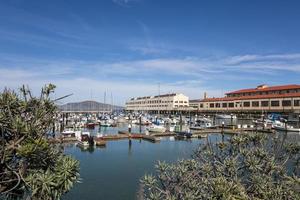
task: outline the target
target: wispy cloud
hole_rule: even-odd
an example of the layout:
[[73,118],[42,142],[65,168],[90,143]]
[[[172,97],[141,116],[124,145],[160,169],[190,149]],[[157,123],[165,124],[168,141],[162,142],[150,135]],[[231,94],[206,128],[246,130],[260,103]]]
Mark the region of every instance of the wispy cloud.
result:
[[37,89],[46,83],[51,82],[57,84],[59,89],[57,94],[72,93],[76,94],[72,99],[84,99],[89,97],[91,89],[98,94],[97,98],[101,100],[102,92],[106,90],[111,90],[117,96],[119,105],[132,96],[148,95],[157,93],[157,84],[160,82],[162,86],[162,92],[182,92],[188,95],[192,98],[200,98],[205,90],[212,96],[221,96],[220,88],[225,92],[230,88],[224,88],[222,82],[231,81],[244,81],[246,80],[257,83],[264,82],[273,78],[279,78],[283,72],[287,72],[300,73],[300,58],[299,54],[254,55],[244,55],[230,56],[222,58],[215,58],[211,57],[203,58],[188,57],[182,58],[165,58],[149,59],[109,61],[65,60],[56,60],[38,59],[18,56],[14,55],[0,54],[0,85],[15,88],[23,84],[28,84]]
[[125,7],[130,7],[132,2],[137,2],[142,0],[112,0],[114,3],[120,6]]

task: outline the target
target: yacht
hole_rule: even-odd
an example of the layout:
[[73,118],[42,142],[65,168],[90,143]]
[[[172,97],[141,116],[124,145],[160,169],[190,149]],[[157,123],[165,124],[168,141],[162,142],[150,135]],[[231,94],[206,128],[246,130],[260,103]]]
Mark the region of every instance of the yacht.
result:
[[82,132],[80,138],[78,138],[79,140],[77,144],[80,147],[87,147],[95,144],[94,143],[93,137],[91,137],[89,132]]
[[147,129],[149,132],[155,132],[162,133],[166,132],[166,128],[162,126],[154,125],[149,126]]
[[219,119],[235,119],[238,117],[235,115],[221,114],[216,114],[216,118]]
[[274,126],[275,131],[276,130],[283,131],[292,132],[296,132],[300,133],[300,128],[294,128],[293,126],[281,124],[281,125],[278,124]]
[[190,129],[197,130],[202,129],[209,128],[213,127],[212,124],[211,120],[210,120],[206,118],[204,119],[197,119],[195,122],[194,126],[190,127]]

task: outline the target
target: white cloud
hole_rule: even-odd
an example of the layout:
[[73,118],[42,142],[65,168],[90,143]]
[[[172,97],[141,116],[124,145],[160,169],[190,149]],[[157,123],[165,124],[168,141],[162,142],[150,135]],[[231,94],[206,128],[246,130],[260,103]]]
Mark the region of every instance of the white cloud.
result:
[[300,73],[300,54],[264,55],[241,55],[216,59],[211,57],[203,59],[197,58],[164,58],[124,61],[109,62],[76,60],[47,60],[0,54],[0,84],[2,88],[6,86],[12,88],[18,88],[23,84],[27,84],[37,92],[46,83],[53,83],[58,86],[57,93],[57,97],[70,93],[74,93],[74,95],[65,101],[80,100],[90,98],[92,90],[93,96],[96,100],[103,100],[103,91],[112,92],[114,96],[115,102],[121,105],[129,98],[133,96],[154,95],[158,93],[158,83],[161,82],[161,93],[176,92],[181,92],[193,98],[200,98],[205,91],[211,96],[222,96],[221,88],[226,90],[223,86],[222,82],[227,81],[235,81],[237,85],[241,81],[261,82],[261,76],[265,77],[264,82],[268,82],[268,78],[273,77],[279,77],[283,72],[296,73]]

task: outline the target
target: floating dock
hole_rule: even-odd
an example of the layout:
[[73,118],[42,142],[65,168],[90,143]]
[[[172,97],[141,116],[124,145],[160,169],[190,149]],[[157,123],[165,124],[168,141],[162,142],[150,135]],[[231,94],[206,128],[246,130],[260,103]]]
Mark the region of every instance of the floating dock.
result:
[[[169,137],[176,136],[178,135],[174,132],[156,133],[151,133],[148,135],[143,134],[145,133],[130,133],[127,131],[118,131],[118,134],[110,134],[104,135],[100,137],[94,137],[94,140],[99,143],[98,145],[102,146],[106,144],[106,141],[120,140],[125,139],[141,139],[152,142],[159,142],[161,137]],[[246,134],[258,132],[259,133],[272,133],[276,132],[272,129],[267,129],[245,128],[239,128],[239,129],[232,127],[226,127],[222,128],[218,127],[213,127],[215,128],[199,129],[193,129],[192,132],[192,138],[203,138],[207,137],[208,134],[220,133],[229,134]],[[50,143],[63,143],[78,142],[77,138],[73,137],[59,137],[55,138],[49,138]]]

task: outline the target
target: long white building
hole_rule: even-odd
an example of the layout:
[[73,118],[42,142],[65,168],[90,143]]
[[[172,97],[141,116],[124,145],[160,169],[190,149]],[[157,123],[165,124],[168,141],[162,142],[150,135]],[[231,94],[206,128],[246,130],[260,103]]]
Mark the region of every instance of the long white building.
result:
[[132,98],[128,101],[126,103],[126,110],[129,111],[165,111],[188,110],[189,106],[189,98],[186,96],[182,94],[172,93],[173,94],[168,94],[153,96],[148,96]]

